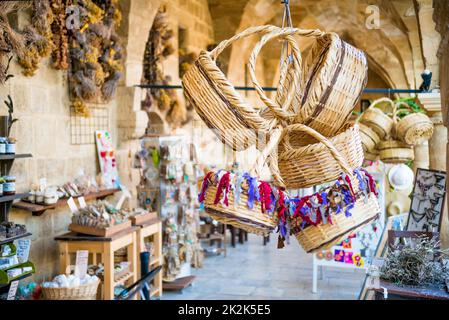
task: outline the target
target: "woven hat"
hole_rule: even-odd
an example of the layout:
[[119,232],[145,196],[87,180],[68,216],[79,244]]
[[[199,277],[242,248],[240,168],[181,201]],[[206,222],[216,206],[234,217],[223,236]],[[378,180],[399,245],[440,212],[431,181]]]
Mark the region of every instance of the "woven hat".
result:
[[412,170],[407,165],[403,164],[399,164],[394,166],[389,170],[388,175],[388,179],[391,186],[396,190],[403,190],[408,188],[413,184],[414,178],[414,174]]

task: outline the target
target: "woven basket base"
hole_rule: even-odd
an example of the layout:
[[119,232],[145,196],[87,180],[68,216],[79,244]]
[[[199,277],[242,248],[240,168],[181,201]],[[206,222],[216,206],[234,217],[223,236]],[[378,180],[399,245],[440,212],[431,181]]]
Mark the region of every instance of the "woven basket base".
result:
[[307,253],[310,253],[330,247],[339,242],[349,233],[357,229],[362,227],[377,217],[380,211],[379,203],[376,196],[371,192],[366,204],[363,198],[356,201],[350,217],[346,217],[343,212],[333,216],[333,224],[320,224],[316,226],[310,226],[296,233],[295,236],[300,244]]

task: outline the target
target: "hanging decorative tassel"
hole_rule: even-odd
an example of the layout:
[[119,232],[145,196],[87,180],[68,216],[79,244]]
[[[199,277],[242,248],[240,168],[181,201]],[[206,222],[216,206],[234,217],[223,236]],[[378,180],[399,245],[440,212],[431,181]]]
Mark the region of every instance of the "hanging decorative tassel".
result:
[[228,195],[230,183],[230,173],[228,172],[226,172],[222,177],[220,180],[217,190],[216,196],[215,197],[214,204],[217,204],[220,200],[221,195],[223,191],[223,189],[225,189],[224,194],[224,203],[227,207],[229,205],[228,202]]
[[259,190],[260,198],[262,213],[266,212],[264,211],[270,210],[271,204],[271,195],[272,191],[270,185],[266,182],[262,181],[259,185]]
[[203,180],[200,194],[199,195],[198,200],[201,204],[204,201],[205,197],[206,190],[209,184],[210,177],[212,176],[213,172],[211,171],[207,173]]

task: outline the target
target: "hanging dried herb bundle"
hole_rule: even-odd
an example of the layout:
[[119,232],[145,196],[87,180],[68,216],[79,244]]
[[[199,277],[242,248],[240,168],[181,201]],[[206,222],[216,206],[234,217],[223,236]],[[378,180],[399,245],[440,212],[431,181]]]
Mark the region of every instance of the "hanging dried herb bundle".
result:
[[123,74],[123,49],[116,31],[121,19],[121,14],[119,9],[117,0],[98,0],[94,1],[88,0],[81,0],[77,3],[80,5],[81,27],[79,30],[74,30],[70,45],[71,71],[69,79],[71,97],[73,102],[72,105],[77,113],[84,116],[89,116],[89,111],[86,102],[96,103],[109,101],[114,95],[119,81]]
[[0,84],[3,85],[7,79],[13,75],[8,74],[8,71],[13,54],[20,56],[22,55],[25,48],[25,37],[21,34],[13,29],[10,24],[8,19],[8,15],[17,12],[17,11],[26,9],[30,7],[32,3],[23,1],[2,1],[0,4]]
[[438,241],[425,237],[417,239],[400,249],[397,247],[390,249],[381,270],[381,278],[385,280],[399,285],[422,286],[444,287],[445,280],[449,278],[449,270],[447,265],[434,258],[439,255],[448,257],[448,250],[440,250]]
[[72,0],[51,0],[51,9],[54,17],[51,26],[51,30],[53,34],[53,41],[54,47],[52,51],[52,65],[54,69],[61,70],[67,70],[69,65],[68,60],[68,32],[66,26],[66,8],[72,4]]
[[[144,77],[143,82],[146,83],[161,85],[169,85],[171,81],[170,77],[165,75],[163,69],[163,61],[175,51],[172,44],[173,31],[169,26],[168,17],[165,8],[160,8],[154,20],[145,49],[143,66],[144,72]],[[157,104],[158,109],[167,113],[167,121],[174,127],[180,127],[187,119],[187,111],[184,104],[180,103],[175,91],[167,89],[152,89],[150,92]],[[146,104],[145,110],[149,109]]]
[[53,21],[53,14],[51,9],[49,0],[33,0],[33,13],[31,17],[32,23],[24,29],[25,43],[25,50],[18,55],[18,63],[24,69],[22,73],[26,76],[33,76],[38,68],[41,59],[50,55],[53,47],[51,25]]

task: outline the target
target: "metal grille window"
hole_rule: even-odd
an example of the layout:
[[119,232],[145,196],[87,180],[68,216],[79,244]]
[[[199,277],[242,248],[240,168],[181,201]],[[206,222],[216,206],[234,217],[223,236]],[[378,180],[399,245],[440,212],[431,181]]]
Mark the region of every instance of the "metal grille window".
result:
[[95,130],[109,130],[109,125],[108,108],[102,107],[90,107],[90,111],[91,113],[90,117],[84,117],[76,115],[75,111],[73,107],[70,108],[71,143],[72,144],[76,145],[89,144],[95,144]]

